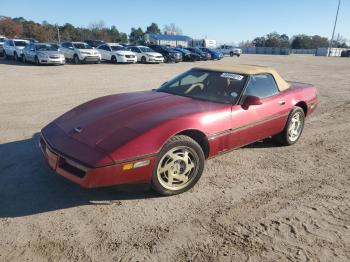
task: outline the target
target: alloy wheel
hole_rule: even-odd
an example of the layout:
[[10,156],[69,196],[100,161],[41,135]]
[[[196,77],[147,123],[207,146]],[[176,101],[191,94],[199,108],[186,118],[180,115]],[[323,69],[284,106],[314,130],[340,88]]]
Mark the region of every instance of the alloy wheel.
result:
[[195,151],[188,147],[184,146],[179,146],[169,150],[161,159],[158,164],[157,171],[157,177],[160,184],[165,188],[169,190],[180,190],[186,187],[195,177],[196,171],[198,168],[199,160],[198,156]]
[[291,120],[290,125],[287,132],[288,132],[288,137],[292,142],[296,141],[299,137],[301,133],[303,125],[303,118],[300,112],[296,112],[292,117]]

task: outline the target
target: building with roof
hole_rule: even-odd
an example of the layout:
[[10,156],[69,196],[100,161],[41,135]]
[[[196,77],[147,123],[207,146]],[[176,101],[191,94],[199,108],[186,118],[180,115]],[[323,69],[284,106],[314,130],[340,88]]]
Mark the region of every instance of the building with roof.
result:
[[145,34],[144,37],[144,41],[149,44],[167,45],[173,47],[179,46],[188,47],[190,42],[193,40],[190,37],[182,35],[177,35],[157,34]]

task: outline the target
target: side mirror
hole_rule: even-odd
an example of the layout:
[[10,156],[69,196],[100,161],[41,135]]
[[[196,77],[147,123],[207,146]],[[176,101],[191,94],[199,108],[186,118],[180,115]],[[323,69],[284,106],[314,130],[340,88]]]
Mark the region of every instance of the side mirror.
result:
[[242,105],[242,106],[244,109],[248,109],[250,106],[255,105],[261,105],[262,103],[261,99],[259,97],[253,96],[247,96],[244,101]]

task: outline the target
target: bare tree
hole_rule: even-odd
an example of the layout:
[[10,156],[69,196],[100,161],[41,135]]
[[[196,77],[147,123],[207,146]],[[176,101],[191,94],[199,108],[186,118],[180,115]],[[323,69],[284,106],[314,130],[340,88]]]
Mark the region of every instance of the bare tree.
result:
[[173,23],[169,24],[167,24],[165,25],[163,30],[164,32],[164,34],[173,35],[177,35],[182,34],[182,29],[177,26]]

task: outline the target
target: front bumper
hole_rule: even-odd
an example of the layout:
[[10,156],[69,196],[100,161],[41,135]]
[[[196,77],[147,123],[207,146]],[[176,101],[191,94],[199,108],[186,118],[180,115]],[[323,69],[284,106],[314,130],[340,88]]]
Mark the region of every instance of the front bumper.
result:
[[38,57],[41,64],[61,64],[61,65],[65,64],[65,58],[63,57],[64,58],[58,57],[60,58],[43,57]]
[[147,62],[152,63],[162,63],[164,62],[164,58],[162,57],[147,57]]
[[[149,183],[152,175],[154,166],[156,161],[156,157],[149,157],[141,160],[148,160],[151,162],[146,166],[140,167],[128,170],[123,170],[123,163],[133,163],[128,161],[127,162],[99,167],[90,167],[68,157],[52,148],[45,138],[43,134],[41,134],[39,145],[42,153],[50,168],[54,170],[58,174],[75,183],[76,183],[85,188],[91,188],[125,184],[144,183]],[[141,161],[138,159],[134,161]]]
[[80,55],[80,60],[87,63],[92,62],[97,62],[101,61],[101,56],[97,55]]
[[118,56],[117,59],[118,63],[135,63],[137,62],[137,58],[136,56],[132,57],[122,56]]

